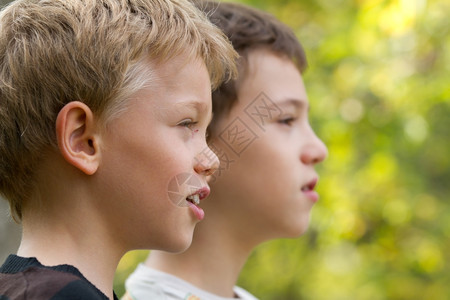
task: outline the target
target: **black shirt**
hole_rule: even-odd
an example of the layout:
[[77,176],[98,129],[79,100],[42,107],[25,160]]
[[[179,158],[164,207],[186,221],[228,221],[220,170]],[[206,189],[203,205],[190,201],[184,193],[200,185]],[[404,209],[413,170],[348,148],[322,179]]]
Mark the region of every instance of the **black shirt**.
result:
[[[52,267],[44,266],[35,258],[26,258],[15,255],[9,255],[5,262],[0,268],[0,300],[26,300],[30,299],[37,300],[91,300],[108,300],[110,299],[83,276],[78,269],[70,265],[60,265]],[[114,300],[118,300],[117,296],[114,293]]]

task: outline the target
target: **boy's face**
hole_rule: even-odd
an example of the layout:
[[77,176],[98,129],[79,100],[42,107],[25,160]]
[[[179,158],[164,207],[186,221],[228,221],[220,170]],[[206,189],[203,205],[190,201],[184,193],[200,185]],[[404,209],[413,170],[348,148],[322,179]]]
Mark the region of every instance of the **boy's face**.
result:
[[290,60],[277,56],[267,51],[257,50],[249,54],[249,70],[239,86],[238,101],[227,116],[220,120],[217,134],[212,141],[211,147],[220,149],[218,155],[221,160],[221,168],[210,182],[214,200],[206,204],[205,211],[218,217],[229,218],[230,226],[248,239],[263,240],[282,237],[295,237],[303,233],[308,227],[311,208],[318,199],[317,193],[313,189],[319,177],[313,167],[327,156],[327,148],[311,129],[308,119],[308,100],[301,74]]
[[[115,237],[122,239],[122,245],[128,250],[136,248],[159,249],[176,252],[184,250],[190,245],[195,224],[202,218],[202,210],[185,199],[194,193],[200,193],[200,198],[206,197],[209,192],[206,180],[209,171],[216,169],[218,165],[218,159],[207,146],[205,139],[205,131],[211,117],[211,92],[209,76],[204,62],[200,59],[189,62],[185,56],[178,56],[165,63],[150,67],[154,68],[153,77],[149,86],[131,95],[126,111],[113,120],[102,137],[100,146],[102,161],[97,173],[96,192],[101,200],[98,204],[108,225]],[[183,203],[176,205],[170,197],[171,191],[181,195]],[[190,178],[191,186],[182,183],[185,178]]]

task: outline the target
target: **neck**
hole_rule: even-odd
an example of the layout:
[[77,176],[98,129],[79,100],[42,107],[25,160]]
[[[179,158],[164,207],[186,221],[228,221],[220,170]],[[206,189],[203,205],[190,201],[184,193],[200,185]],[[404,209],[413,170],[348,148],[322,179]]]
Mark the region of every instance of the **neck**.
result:
[[53,214],[54,217],[45,216],[45,222],[41,222],[44,218],[41,215],[38,220],[23,219],[23,233],[21,242],[17,255],[24,257],[36,257],[44,266],[54,266],[64,264],[68,264],[77,268],[83,275],[88,280],[107,296],[108,298],[113,299],[113,282],[115,270],[123,253],[112,241],[105,237],[111,236],[100,226],[94,226],[90,219],[89,213],[81,214],[72,210],[70,214]]
[[186,251],[180,254],[171,254],[166,252],[156,251],[151,252],[145,264],[150,267],[176,276],[204,290],[222,297],[234,297],[233,287],[235,286],[241,270],[255,245],[245,243],[233,233],[232,229],[226,226],[221,226],[222,222],[216,218],[211,218],[213,222],[208,222],[206,219],[197,225],[191,247]]

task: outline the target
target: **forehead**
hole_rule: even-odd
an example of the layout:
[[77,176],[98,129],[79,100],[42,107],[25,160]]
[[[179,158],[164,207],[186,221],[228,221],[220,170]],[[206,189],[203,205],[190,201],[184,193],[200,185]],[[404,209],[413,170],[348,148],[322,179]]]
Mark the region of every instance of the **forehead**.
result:
[[164,117],[164,116],[185,111],[196,111],[202,113],[211,109],[211,88],[209,74],[203,60],[199,58],[194,59],[190,59],[185,56],[180,55],[164,62],[144,61],[141,68],[137,71],[141,71],[136,81],[142,83],[134,85],[135,91],[127,98],[132,101],[124,101],[128,107],[134,103],[139,103],[146,109],[148,113],[157,117]]
[[[179,55],[167,61],[157,64],[153,71],[153,82],[151,88],[153,93],[157,96],[165,95],[167,97],[162,97],[156,102],[161,102],[161,106],[168,103],[167,98],[174,98],[177,100],[181,99],[198,100],[205,98],[210,98],[211,85],[209,75],[204,61],[200,58],[191,59],[185,55]],[[201,104],[193,104],[190,106],[198,106]]]
[[293,61],[286,57],[277,54],[269,50],[263,49],[258,49],[249,53],[246,65],[246,70],[242,73],[242,77],[237,88],[239,102],[248,102],[256,99],[262,92],[274,102],[289,99],[295,99],[303,101],[307,103],[308,100],[302,76]]

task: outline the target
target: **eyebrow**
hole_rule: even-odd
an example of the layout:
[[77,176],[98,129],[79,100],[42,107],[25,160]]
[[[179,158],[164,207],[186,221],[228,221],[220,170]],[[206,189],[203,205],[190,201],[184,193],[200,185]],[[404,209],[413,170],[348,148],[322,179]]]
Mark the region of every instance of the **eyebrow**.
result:
[[[196,110],[199,113],[206,113],[208,108],[207,104],[206,104],[203,102],[201,102],[193,100],[194,101],[184,101],[176,103],[175,105],[178,109],[188,107],[188,109],[192,109]],[[207,123],[208,125],[211,123],[213,116],[212,110],[211,113]]]
[[186,106],[190,108],[192,108],[200,112],[203,112],[207,110],[207,106],[205,103],[197,101],[193,100],[195,101],[187,101],[179,102],[174,105],[177,107],[181,107]]
[[281,107],[292,107],[292,106],[297,110],[305,109],[305,107],[308,113],[310,110],[310,106],[308,102],[308,101],[300,99],[294,98],[287,98],[273,103],[271,106],[279,107],[281,110]]

